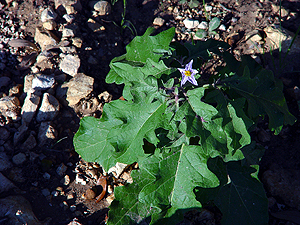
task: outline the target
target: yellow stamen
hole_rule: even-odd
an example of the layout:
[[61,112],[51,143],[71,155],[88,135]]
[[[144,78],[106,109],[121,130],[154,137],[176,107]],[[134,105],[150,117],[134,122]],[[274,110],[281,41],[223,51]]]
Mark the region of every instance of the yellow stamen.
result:
[[184,71],[185,76],[191,76],[191,71],[187,70],[188,71]]

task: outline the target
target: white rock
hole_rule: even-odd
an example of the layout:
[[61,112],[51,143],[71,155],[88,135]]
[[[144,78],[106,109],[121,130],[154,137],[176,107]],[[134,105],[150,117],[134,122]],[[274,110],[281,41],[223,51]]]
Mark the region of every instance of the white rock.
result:
[[156,17],[153,22],[153,25],[159,26],[163,26],[165,22],[166,21],[162,18],[158,17]]
[[207,21],[203,21],[198,25],[198,29],[207,29],[208,27],[208,22]]
[[36,113],[38,106],[40,102],[40,97],[37,95],[33,93],[27,93],[27,95],[25,99],[24,104],[23,104],[21,113],[22,117],[22,123],[24,123],[29,124],[33,118]]
[[94,3],[93,8],[94,10],[98,12],[98,15],[102,16],[110,14],[111,10],[111,6],[109,2],[101,0],[102,1],[98,1]]
[[74,77],[77,73],[80,66],[80,60],[78,56],[77,55],[73,55],[67,54],[62,60],[59,65],[60,70],[67,74]]
[[47,21],[43,23],[43,27],[47,30],[51,30],[50,31],[55,29],[57,25],[55,21],[54,20],[50,20],[48,21]]
[[74,37],[75,35],[75,30],[69,27],[65,27],[62,32],[62,36],[63,38]]
[[78,184],[86,185],[87,182],[86,182],[84,178],[83,178],[77,173],[76,175],[75,182]]
[[63,183],[65,185],[69,185],[70,183],[70,179],[69,175],[65,175],[63,179],[62,178],[61,183]]
[[222,31],[226,31],[226,26],[223,24],[221,24],[218,29],[218,30]]
[[13,156],[12,159],[13,163],[17,165],[19,165],[23,164],[26,160],[26,155],[23,153],[18,153],[18,154]]
[[205,5],[205,10],[208,12],[212,11],[213,7],[208,5],[206,7]]
[[200,24],[198,20],[195,20],[187,18],[187,20],[186,18],[183,22],[186,28],[188,29],[192,29],[197,28],[199,24]]
[[32,79],[32,89],[39,90],[45,90],[51,87],[55,82],[55,80],[53,76],[49,75],[44,75],[42,74],[37,76]]
[[50,8],[46,8],[46,9],[42,11],[41,16],[41,22],[43,22],[43,23],[50,20],[55,20],[57,18],[57,14],[55,13],[53,9]]
[[76,18],[72,15],[64,14],[63,17],[67,22],[68,23],[72,23],[75,19]]
[[108,175],[110,173],[114,173],[114,175],[116,178],[120,178],[119,177],[123,172],[126,167],[127,167],[127,164],[117,162],[115,166],[110,168],[108,171]]
[[47,121],[51,121],[58,115],[60,107],[58,100],[53,96],[48,93],[44,93],[41,106],[38,111],[37,116],[36,118],[37,122]]

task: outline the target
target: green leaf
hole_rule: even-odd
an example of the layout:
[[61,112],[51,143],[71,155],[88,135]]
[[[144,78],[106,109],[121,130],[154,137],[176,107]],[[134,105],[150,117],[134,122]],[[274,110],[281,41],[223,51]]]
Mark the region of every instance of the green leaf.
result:
[[[239,160],[245,158],[239,149],[244,146],[250,143],[250,136],[244,123],[243,119],[238,117],[234,108],[224,97],[219,91],[215,91],[213,95],[215,100],[218,104],[217,109],[210,105],[201,101],[201,100],[204,95],[204,88],[197,88],[187,92],[188,101],[192,110],[189,110],[188,106],[183,106],[184,108],[179,110],[175,116],[175,120],[179,118],[179,114],[185,114],[187,123],[186,133],[188,137],[199,136],[201,145],[205,146],[210,152],[211,157],[214,157],[218,155],[223,155],[225,161],[234,160]],[[193,111],[198,117],[194,116]],[[182,110],[185,109],[183,113]]]
[[226,165],[230,181],[231,182],[224,186],[220,189],[219,194],[215,200],[216,205],[219,207],[223,215],[222,221],[222,225],[229,225],[236,224],[251,225],[255,224],[260,225],[268,225],[268,201],[262,184],[256,179],[250,175],[256,170],[250,167],[245,167],[241,166],[241,162],[230,162]]
[[195,0],[190,0],[188,3],[189,7],[191,8],[195,8],[199,6],[199,1]]
[[158,34],[155,36],[150,36],[151,34],[154,30],[154,28],[148,28],[143,36],[138,36],[133,39],[126,47],[127,52],[126,55],[126,60],[133,61],[143,62],[145,63],[148,58],[153,60],[154,62],[158,62],[159,58],[163,55],[160,54],[156,54],[154,49],[162,49],[167,50],[169,49],[169,45],[173,38],[175,33],[175,28],[171,28]]
[[201,29],[197,30],[197,32],[195,34],[195,36],[201,39],[207,37],[207,32],[205,31],[206,30]]
[[[152,224],[162,224],[158,220],[163,220],[164,224],[174,224],[182,219],[184,212],[192,208],[201,208],[201,204],[196,200],[193,190],[195,186],[208,187],[215,187],[219,185],[218,179],[207,167],[207,161],[209,157],[201,146],[187,146],[183,145],[179,148],[173,148],[160,154],[156,150],[156,154],[147,158],[139,164],[140,168],[139,171],[133,171],[132,176],[135,183],[130,185],[116,188],[115,196],[116,198],[111,207],[109,214],[109,220],[108,224],[131,224],[129,221],[139,222],[149,215],[153,215]],[[169,218],[165,221],[164,218]]]
[[209,30],[208,28],[209,32],[210,32],[216,29],[220,26],[220,19],[218,17],[214,17],[209,23]]
[[143,150],[143,139],[144,139],[153,144],[157,144],[159,141],[155,133],[155,129],[160,127],[170,129],[168,121],[170,120],[169,115],[165,113],[166,109],[166,104],[157,101],[146,105],[143,101],[138,104],[134,104],[126,101],[117,100],[104,105],[104,114],[100,120],[95,118],[87,117],[81,120],[80,127],[74,138],[74,144],[77,152],[81,155],[83,159],[89,162],[97,162],[107,170],[118,162],[129,164],[141,160],[146,157]]
[[256,169],[246,166],[242,166],[242,161],[224,163],[220,157],[208,160],[208,168],[215,174],[216,174],[220,181],[220,186],[215,188],[205,188],[197,187],[195,190],[197,200],[204,204],[210,202],[214,202],[222,212],[223,216],[221,221],[222,225],[229,225],[236,224],[251,225],[255,224],[260,225],[268,225],[268,201],[263,186],[258,179],[252,177],[252,174],[256,172]]
[[279,133],[283,125],[289,124],[292,125],[297,120],[288,110],[285,99],[282,92],[282,88],[281,83],[275,82],[272,71],[266,70],[261,70],[255,77],[251,78],[250,73],[248,67],[245,67],[243,76],[234,75],[224,80],[224,84],[232,90],[236,92],[241,96],[246,98],[248,105],[247,110],[247,114],[253,119],[259,116],[266,114],[269,116],[269,128],[277,134]]
[[203,59],[207,60],[211,59],[211,52],[216,54],[220,55],[224,54],[220,51],[220,48],[226,49],[230,47],[227,43],[220,41],[218,41],[213,39],[209,39],[205,41],[196,41],[198,42],[194,45],[191,44],[187,42],[183,45],[188,49],[189,53],[189,60],[191,59],[195,59],[195,60],[199,57],[203,58]]

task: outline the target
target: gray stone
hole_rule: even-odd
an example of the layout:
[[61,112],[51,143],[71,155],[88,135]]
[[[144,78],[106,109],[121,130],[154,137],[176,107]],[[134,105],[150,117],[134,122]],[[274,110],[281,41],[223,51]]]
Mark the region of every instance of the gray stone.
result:
[[56,138],[57,136],[57,132],[50,121],[46,122],[42,122],[40,125],[38,134],[38,138],[39,146],[47,146],[51,145]]
[[78,103],[81,99],[89,95],[93,90],[94,78],[87,76],[84,73],[80,73],[75,76],[69,82],[65,83],[58,87],[56,92],[56,96],[63,104],[70,105],[74,105]]
[[90,64],[94,64],[94,65],[98,64],[98,62],[96,58],[91,55],[90,55],[88,59],[88,63]]
[[15,182],[22,183],[26,181],[26,179],[23,174],[23,169],[18,167],[12,167],[14,168],[10,169],[8,177],[9,177],[9,179]]
[[77,55],[73,55],[67,54],[62,60],[59,65],[60,70],[69,75],[74,77],[77,73],[80,66],[80,60],[78,56]]
[[300,177],[300,171],[298,170],[275,169],[271,169],[273,170],[268,170],[263,173],[262,177],[262,181],[267,190],[269,191],[272,196],[277,196],[284,201],[285,204],[292,208],[296,208],[300,211],[300,184],[299,180],[294,178]]
[[44,93],[41,106],[38,111],[37,116],[36,118],[37,122],[47,121],[51,121],[58,115],[60,107],[58,100],[53,96],[48,93]]
[[57,26],[56,22],[54,20],[50,20],[48,21],[47,21],[43,23],[43,27],[47,30],[51,30],[49,31],[54,30],[55,30],[55,29]]
[[32,80],[33,80],[35,76],[31,74],[30,75],[26,75],[24,78],[24,91],[25,93],[29,92],[33,92],[32,85]]
[[50,8],[46,8],[46,9],[42,11],[41,16],[41,22],[43,22],[43,23],[50,20],[55,20],[57,18],[57,14],[55,13],[53,9]]
[[22,143],[21,149],[28,150],[30,150],[37,146],[37,143],[34,135],[32,131],[29,136],[23,144]]
[[57,174],[60,176],[64,176],[67,169],[67,165],[66,167],[63,163],[61,163],[56,170]]
[[9,85],[11,79],[9,77],[3,76],[4,77],[0,77],[0,88],[5,87]]
[[55,0],[54,3],[55,9],[56,9],[60,12],[65,11],[63,10],[67,11],[68,6],[72,6],[75,10],[80,11],[82,10],[82,6],[79,0]]
[[4,127],[1,127],[0,125],[0,132],[1,136],[0,134],[0,140],[6,142],[4,141],[8,140],[9,136],[10,136],[10,132]]
[[22,123],[24,123],[29,124],[33,118],[36,112],[40,101],[40,97],[37,95],[33,93],[27,93],[27,95],[24,102],[21,113],[22,115]]
[[20,116],[20,103],[18,98],[17,97],[5,96],[0,99],[0,113],[6,117],[10,117],[14,120],[16,120],[18,116],[19,114]]
[[198,20],[195,20],[187,18],[187,20],[186,18],[183,22],[186,28],[188,29],[192,29],[197,28],[199,24],[200,24]]
[[[10,191],[8,190],[13,189],[17,187],[8,179],[1,173],[0,174],[0,193],[7,191]],[[0,204],[0,217],[1,215],[1,203]],[[1,202],[1,198],[0,201]]]
[[32,210],[30,203],[23,196],[19,195],[15,196],[9,196],[2,199],[0,199],[0,217],[2,218],[6,218],[9,220],[4,223],[7,224],[21,225],[23,224],[42,225],[35,216]]
[[3,171],[12,167],[12,163],[10,162],[8,157],[5,152],[0,152],[0,171]]
[[44,196],[46,197],[50,195],[50,193],[49,189],[42,189],[42,191],[41,191]]
[[62,58],[66,56],[68,54],[77,54],[76,48],[73,46],[69,46],[71,47],[60,47],[60,49],[62,53],[62,54],[59,55],[62,57]]
[[47,33],[43,32],[42,31],[40,28],[36,28],[36,30],[35,34],[34,39],[40,46],[43,52],[47,47],[52,46],[56,46],[58,44],[59,40],[54,34],[49,31]]
[[13,163],[17,165],[19,165],[23,164],[26,160],[26,155],[23,153],[18,153],[18,154],[13,156],[12,159]]

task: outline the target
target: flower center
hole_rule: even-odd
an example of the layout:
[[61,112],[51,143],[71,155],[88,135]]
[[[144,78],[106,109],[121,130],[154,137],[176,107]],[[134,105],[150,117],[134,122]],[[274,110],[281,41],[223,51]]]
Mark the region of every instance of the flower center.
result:
[[191,71],[187,70],[188,71],[184,71],[185,76],[191,76]]

